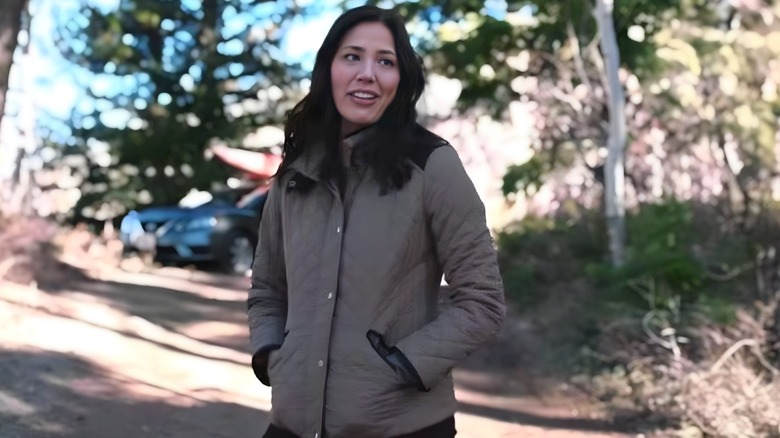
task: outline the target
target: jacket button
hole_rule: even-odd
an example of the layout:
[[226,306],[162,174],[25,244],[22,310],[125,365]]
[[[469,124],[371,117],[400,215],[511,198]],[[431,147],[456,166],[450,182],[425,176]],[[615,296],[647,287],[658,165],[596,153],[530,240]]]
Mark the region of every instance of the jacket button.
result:
[[337,233],[341,233],[341,227],[337,227],[336,231]]
[[324,363],[322,360],[319,360],[318,362],[318,366],[321,367],[323,367]]
[[331,292],[330,294],[329,292],[327,297],[329,300],[333,298],[333,293]]
[[291,180],[290,182],[289,180],[288,186],[289,188],[294,189],[296,187],[297,183],[295,180]]

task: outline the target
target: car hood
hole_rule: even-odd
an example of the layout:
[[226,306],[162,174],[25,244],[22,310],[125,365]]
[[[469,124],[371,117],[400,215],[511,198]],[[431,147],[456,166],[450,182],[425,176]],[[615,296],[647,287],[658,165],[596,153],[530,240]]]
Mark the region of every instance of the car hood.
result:
[[243,210],[233,206],[223,204],[221,205],[206,205],[193,208],[186,208],[173,206],[171,207],[154,207],[146,209],[136,213],[136,217],[141,223],[154,222],[165,222],[173,220],[181,220],[228,214],[232,212],[238,212]]

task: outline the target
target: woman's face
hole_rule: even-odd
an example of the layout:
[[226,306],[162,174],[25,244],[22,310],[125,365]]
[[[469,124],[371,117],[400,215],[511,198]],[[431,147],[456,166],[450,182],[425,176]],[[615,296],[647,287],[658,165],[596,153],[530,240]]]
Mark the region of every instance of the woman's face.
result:
[[342,118],[341,135],[345,136],[352,132],[377,122],[395,97],[400,79],[400,75],[393,37],[389,30],[380,22],[365,22],[357,25],[348,32],[342,40],[331,65],[331,81],[333,97],[337,109]]

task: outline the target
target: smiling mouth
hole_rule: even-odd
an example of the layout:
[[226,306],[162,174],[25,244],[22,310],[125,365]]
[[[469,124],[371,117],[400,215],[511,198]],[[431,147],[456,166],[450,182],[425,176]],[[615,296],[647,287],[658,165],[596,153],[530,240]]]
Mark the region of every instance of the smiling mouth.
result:
[[372,93],[359,91],[357,92],[349,93],[349,95],[357,98],[360,99],[372,100],[377,98],[378,96]]

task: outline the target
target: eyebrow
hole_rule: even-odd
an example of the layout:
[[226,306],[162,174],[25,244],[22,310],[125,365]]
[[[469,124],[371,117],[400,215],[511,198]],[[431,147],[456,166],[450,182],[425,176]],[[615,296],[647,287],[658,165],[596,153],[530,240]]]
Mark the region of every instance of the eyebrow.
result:
[[[342,50],[348,49],[361,52],[364,52],[365,50],[363,47],[351,45],[346,46],[342,47]],[[396,56],[395,52],[391,50],[385,49],[384,49],[377,51],[381,54],[387,54],[391,55]]]

